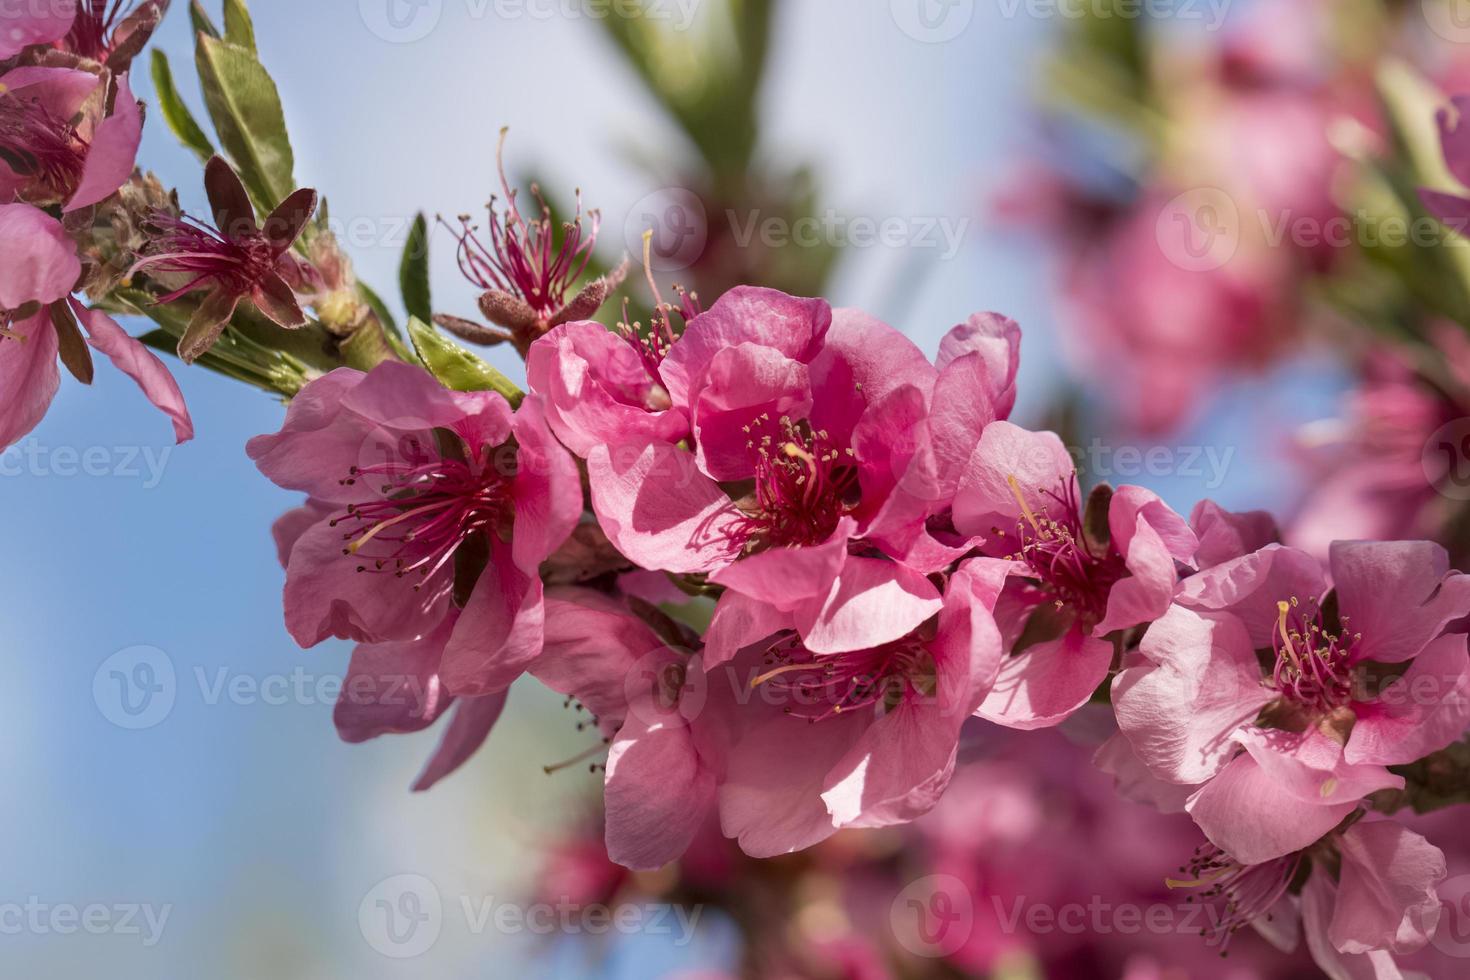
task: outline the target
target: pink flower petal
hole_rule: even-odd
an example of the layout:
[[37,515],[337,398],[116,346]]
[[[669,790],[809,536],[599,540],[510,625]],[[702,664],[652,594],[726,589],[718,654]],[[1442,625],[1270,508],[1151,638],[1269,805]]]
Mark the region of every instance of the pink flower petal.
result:
[[998,421],[985,428],[980,441],[961,478],[954,504],[955,528],[965,535],[989,535],[994,528],[1011,529],[1024,515],[1013,482],[1032,512],[1039,515],[1047,511],[1053,499],[1046,494],[1059,492],[1066,485],[1075,485],[1075,466],[1060,439],[1053,432],[1033,433],[1006,421]]
[[1231,615],[1199,614],[1176,605],[1149,628],[1142,642],[1140,663],[1122,670],[1113,683],[1113,701],[1120,728],[1141,760],[1159,777],[1176,784],[1200,784],[1214,776],[1239,751],[1230,736],[1242,725],[1253,721],[1261,709],[1275,697],[1262,682],[1261,669],[1245,627]]
[[413,787],[414,792],[425,792],[461,767],[486,740],[503,710],[509,692],[503,692],[494,695],[459,699],[440,743]]
[[300,646],[311,647],[332,636],[366,643],[409,639],[425,634],[437,625],[447,611],[452,583],[448,575],[441,574],[423,582],[421,590],[415,590],[413,581],[398,578],[392,572],[358,571],[366,565],[355,556],[344,554],[345,543],[342,530],[324,519],[300,536],[290,554],[284,597],[287,629]]
[[703,659],[706,670],[711,670],[734,659],[746,647],[770,638],[780,631],[796,628],[794,620],[790,612],[783,612],[760,600],[749,597],[735,590],[730,590],[721,596],[705,635]]
[[379,644],[363,644],[355,648],[332,716],[339,735],[345,742],[358,743],[387,734],[397,734],[421,731],[434,723],[453,703],[438,678],[438,667],[454,624],[453,617],[448,617],[438,628],[422,638]]
[[1342,857],[1338,896],[1328,935],[1334,947],[1345,954],[1363,954],[1377,949],[1405,955],[1423,948],[1435,933],[1443,909],[1435,887],[1447,874],[1445,854],[1426,840],[1393,821],[1355,823],[1339,838],[1338,849]]
[[805,418],[811,405],[810,377],[807,366],[770,347],[747,343],[716,352],[706,368],[704,384],[690,409],[701,469],[716,481],[735,481],[753,478],[758,454],[750,447],[765,434],[778,442],[784,438],[780,421],[784,417]]
[[[955,362],[969,356],[977,356],[984,367],[985,392],[996,418],[1005,419],[1011,414],[1016,398],[1022,331],[1014,320],[995,313],[975,313],[964,323],[953,328],[941,342],[935,365],[944,372]],[[936,398],[936,408],[943,404]]]
[[710,363],[719,351],[746,343],[771,347],[794,360],[807,363],[816,355],[832,321],[832,311],[824,300],[792,297],[775,290],[742,285],[728,291],[706,312],[695,319],[671,350],[661,366],[660,373],[675,405],[687,407],[692,405]]
[[67,237],[60,223],[42,211],[28,204],[0,204],[0,310],[16,310],[32,302],[48,305],[68,296],[76,285],[82,270],[75,243]]
[[701,763],[692,732],[687,724],[661,719],[649,724],[656,716],[636,711],[631,713],[609,750],[605,784],[607,853],[612,861],[634,870],[655,870],[682,856],[709,815],[716,794],[715,774]]
[[142,136],[143,118],[139,103],[134,99],[126,74],[119,76],[113,113],[99,123],[92,137],[80,183],[63,210],[68,213],[97,204],[112,196],[132,175]]
[[1410,542],[1335,542],[1330,551],[1330,564],[1342,614],[1349,630],[1362,636],[1353,649],[1354,661],[1370,660],[1385,663],[1399,663],[1413,658],[1452,621],[1470,614],[1470,577],[1449,572],[1448,556],[1442,547],[1429,541]]
[[648,406],[658,379],[650,377],[644,363],[629,343],[596,322],[573,322],[555,328],[532,345],[526,362],[529,391],[545,399],[548,423],[559,439],[578,456],[585,458],[595,446],[631,442],[679,442],[689,433],[688,420],[681,410],[652,411]]
[[595,447],[587,461],[594,508],[605,534],[622,553],[643,568],[681,573],[710,572],[728,565],[732,557],[728,531],[741,516],[728,495],[696,467],[693,455],[668,444],[652,443],[642,447]]
[[1279,620],[1279,602],[1297,598],[1303,602],[1324,597],[1327,586],[1320,564],[1305,552],[1276,545],[1269,545],[1259,551],[1205,570],[1182,581],[1175,601],[1186,607],[1202,611],[1227,611],[1242,619],[1256,648],[1269,648]]
[[934,585],[923,575],[898,563],[880,559],[848,556],[828,594],[801,603],[793,611],[805,647],[813,653],[824,654],[867,649],[903,638],[941,610],[943,601]]
[[1190,523],[1199,539],[1196,561],[1199,568],[1205,569],[1245,556],[1280,540],[1280,533],[1274,518],[1264,511],[1241,513],[1227,512],[1212,500],[1203,500],[1194,508]]
[[1353,705],[1358,716],[1344,754],[1348,762],[1353,764],[1408,765],[1444,748],[1459,739],[1470,727],[1470,658],[1467,654],[1467,639],[1462,633],[1439,637],[1415,659],[1404,675],[1386,684],[1375,699]]
[[543,650],[545,614],[542,581],[538,574],[525,574],[511,558],[506,548],[492,545],[491,561],[478,580],[445,649],[441,675],[449,691],[457,696],[476,697],[501,693],[519,678]]
[[1318,841],[1358,807],[1358,800],[1329,805],[1304,801],[1278,787],[1275,776],[1262,767],[1250,753],[1241,753],[1189,799],[1186,809],[1211,842],[1244,864],[1260,864],[1294,853]]
[[756,553],[730,564],[711,575],[711,581],[766,603],[783,612],[792,612],[813,600],[825,600],[831,593],[848,557],[848,545],[856,530],[855,523],[851,518],[843,518],[831,538],[819,545],[797,548],[777,548]]
[[135,381],[148,401],[170,418],[178,444],[194,438],[194,426],[178,384],[164,363],[142,343],[129,335],[110,317],[102,311],[88,308],[72,298],[71,306],[89,335],[89,344],[110,359],[113,364]]
[[512,426],[518,447],[515,477],[511,485],[516,514],[512,545],[515,562],[527,575],[537,575],[541,564],[566,541],[581,520],[584,504],[580,475],[572,456],[552,435],[546,424],[541,404],[528,398],[516,413]]
[[58,338],[47,311],[28,319],[11,323],[10,330],[26,339],[0,339],[0,450],[7,448],[32,431],[44,417],[59,387],[60,379],[57,365]]
[[62,38],[68,33],[77,14],[75,0],[63,0],[63,2],[47,2],[18,5],[6,11],[0,19],[0,60],[9,59],[32,45],[47,45]]
[[1113,658],[1113,644],[1089,637],[1073,626],[1062,638],[1033,645],[1003,661],[994,688],[976,713],[979,717],[1010,728],[1029,730],[1056,726],[1087,702],[1106,678]]

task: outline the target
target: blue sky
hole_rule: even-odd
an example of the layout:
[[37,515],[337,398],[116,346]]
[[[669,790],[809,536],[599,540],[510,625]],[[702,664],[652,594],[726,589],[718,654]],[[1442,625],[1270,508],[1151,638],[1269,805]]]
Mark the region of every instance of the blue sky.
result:
[[[555,697],[520,687],[486,751],[466,771],[425,797],[406,793],[434,734],[350,748],[338,742],[318,690],[346,665],[345,644],[298,651],[280,625],[281,574],[267,530],[293,499],[264,482],[243,454],[246,439],[280,425],[281,404],[202,370],[178,369],[200,439],[172,450],[167,427],[122,377],[103,368],[90,391],[68,382],[43,426],[6,457],[0,492],[10,519],[9,559],[0,569],[7,611],[10,681],[0,692],[0,753],[10,784],[0,800],[0,904],[169,908],[158,942],[116,928],[104,934],[0,933],[0,957],[15,975],[141,978],[523,976],[531,937],[475,932],[458,913],[459,897],[515,899],[536,846],[559,820],[576,818],[594,785],[584,772],[546,778],[538,767],[581,748]],[[404,222],[418,210],[452,214],[477,208],[492,190],[497,129],[512,126],[512,157],[602,207],[614,242],[636,202],[659,187],[619,154],[626,145],[678,153],[678,138],[588,21],[558,15],[543,19],[480,0],[427,0],[440,18],[421,40],[394,44],[373,33],[385,0],[256,0],[253,7],[263,57],[280,83],[297,151],[298,179],[327,193],[364,279],[387,291],[394,281]],[[839,271],[832,299],[888,316],[931,351],[945,330],[977,308],[1005,311],[1027,327],[1023,414],[1039,411],[1060,384],[1044,258],[1012,232],[985,227],[981,209],[1025,141],[1024,92],[1048,25],[980,6],[958,38],[936,45],[905,34],[889,0],[793,2],[779,21],[766,100],[768,158],[813,162],[829,204],[848,215],[941,217],[972,221],[955,256],[930,249],[856,249]],[[384,880],[407,874],[430,879],[445,904],[440,938],[417,960],[384,958],[359,928],[359,908]],[[1270,449],[1247,438],[1264,414],[1280,409],[1279,386],[1261,382],[1197,440],[1240,450],[1221,497],[1239,506],[1267,503],[1279,485]],[[137,731],[107,692],[142,663],[174,694],[171,710]],[[153,117],[141,159],[198,207],[199,168]],[[475,294],[457,278],[447,236],[434,236],[436,306],[471,311]],[[195,105],[186,10],[180,1],[158,39]],[[672,956],[645,941],[617,958],[612,975],[653,976]],[[1183,508],[1205,492],[1187,481],[1161,487]],[[699,958],[718,958],[726,940],[715,927],[700,937]]]

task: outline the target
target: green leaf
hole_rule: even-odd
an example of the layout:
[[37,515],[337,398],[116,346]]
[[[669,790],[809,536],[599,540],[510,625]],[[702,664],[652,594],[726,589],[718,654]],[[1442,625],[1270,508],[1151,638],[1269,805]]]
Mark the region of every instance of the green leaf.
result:
[[203,34],[213,38],[221,38],[221,33],[203,7],[199,0],[192,0],[190,7],[190,16],[193,29],[196,34]]
[[517,386],[492,366],[453,342],[416,317],[409,320],[408,331],[410,339],[421,360],[434,376],[449,389],[456,391],[496,391],[503,395],[512,406],[518,406],[525,395]]
[[224,11],[225,39],[254,53],[258,51],[252,19],[244,0],[224,0]]
[[433,317],[428,256],[428,225],[424,214],[420,213],[416,217],[409,234],[400,267],[400,284],[405,307],[410,315],[426,323],[432,322]]
[[295,189],[293,154],[286,128],[284,113],[276,85],[252,52],[236,44],[201,34],[198,40],[196,60],[207,107],[223,146],[234,162],[261,213],[269,213]]
[[167,125],[184,146],[192,151],[202,162],[206,162],[216,154],[213,144],[196,120],[176,90],[170,64],[163,51],[156,49],[152,52],[152,78],[159,108]]

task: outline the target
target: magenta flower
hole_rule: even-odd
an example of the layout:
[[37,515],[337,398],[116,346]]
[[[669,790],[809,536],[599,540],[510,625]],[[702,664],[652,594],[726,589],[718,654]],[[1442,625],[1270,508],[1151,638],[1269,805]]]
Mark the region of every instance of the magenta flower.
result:
[[1265,861],[1253,863],[1236,859],[1211,843],[1200,848],[1170,887],[1200,889],[1197,899],[1217,904],[1207,940],[1224,948],[1237,931],[1251,925],[1285,953],[1296,950],[1303,937],[1315,962],[1331,980],[1402,980],[1393,956],[1423,949],[1437,929],[1442,909],[1435,887],[1447,875],[1444,854],[1423,838],[1392,821],[1356,822],[1296,851]]
[[[722,628],[705,662],[710,666],[729,658],[740,630],[725,629],[752,616],[792,615],[808,649],[829,654],[899,640],[940,610],[940,593],[924,576],[954,563],[967,549],[940,545],[926,524],[943,510],[979,432],[1012,400],[1017,327],[1000,317],[978,317],[946,338],[937,369],[899,332],[862,314],[764,289],[741,287],[728,293],[689,326],[658,363],[658,379],[673,411],[689,421],[692,448],[638,436],[616,439],[606,422],[581,413],[593,502],[603,529],[622,552],[642,568],[703,575],[726,590],[716,617]],[[534,377],[564,377],[580,369],[558,348]],[[610,377],[610,358],[597,371]]]
[[530,400],[514,414],[498,393],[450,393],[420,368],[389,361],[367,374],[342,368],[308,385],[292,402],[281,432],[253,439],[247,449],[263,473],[280,486],[310,494],[316,519],[303,532],[294,518],[285,592],[286,626],[298,643],[309,648],[332,635],[371,644],[417,640],[434,635],[454,609],[462,610],[444,646],[438,671],[448,692],[465,697],[499,694],[540,651],[543,622],[541,564],[569,535],[582,515],[582,497],[574,461],[548,432],[538,405]]
[[[1379,790],[1402,788],[1404,781],[1385,767],[1413,762],[1457,740],[1470,724],[1470,660],[1464,635],[1443,632],[1448,624],[1470,613],[1470,579],[1448,571],[1448,558],[1439,546],[1424,542],[1337,543],[1331,551],[1332,595],[1319,562],[1304,553],[1274,545],[1202,572],[1182,583],[1177,603],[1144,635],[1140,661],[1119,674],[1112,688],[1119,724],[1140,758],[1160,779],[1197,788],[1186,807],[1211,841],[1245,863],[1263,863],[1301,849],[1351,815],[1363,798]],[[1256,651],[1270,651],[1265,669]]]
[[91,383],[92,361],[87,346],[100,352],[137,383],[147,398],[171,419],[179,443],[193,438],[193,426],[180,389],[163,363],[103,312],[87,308],[70,296],[83,271],[75,246],[58,221],[29,204],[0,204],[0,391],[0,448],[8,447],[34,429],[46,413],[59,387],[58,358],[82,383]]
[[132,174],[142,132],[142,111],[130,91],[127,75],[97,74],[77,69],[21,66],[0,77],[0,200],[19,200],[45,207],[60,205],[68,213],[100,203],[113,195]]
[[982,538],[985,554],[1010,560],[1011,576],[997,609],[997,619],[1012,655],[1003,662],[998,680],[979,712],[981,717],[1010,727],[1032,729],[1059,724],[1089,700],[1106,678],[1116,655],[1109,634],[1151,621],[1168,609],[1178,582],[1177,563],[1191,561],[1199,544],[1192,529],[1155,495],[1139,487],[1123,487],[1112,494],[1106,513],[1107,529],[1087,529],[1073,461],[1055,434],[1030,432],[1000,420],[986,427],[960,482],[953,513],[954,526],[965,537]]
[[209,290],[180,340],[179,355],[188,364],[214,345],[241,302],[249,300],[260,313],[283,328],[298,328],[308,321],[289,282],[300,280],[291,250],[317,207],[317,193],[309,188],[295,191],[260,224],[241,179],[223,159],[215,156],[206,167],[205,182],[217,229],[189,217],[157,212],[149,219],[154,236],[130,273],[146,272],[172,289],[158,301],[167,304],[201,288]]
[[751,856],[766,857],[806,848],[844,827],[879,827],[908,822],[935,806],[953,774],[961,727],[985,698],[999,667],[1002,647],[992,611],[1008,570],[1004,562],[979,559],[964,563],[948,580],[938,616],[895,640],[835,654],[816,652],[801,640],[791,616],[764,624],[760,642],[748,644],[732,661],[709,674],[708,704],[694,723],[723,760],[719,776],[718,804],[722,827]]

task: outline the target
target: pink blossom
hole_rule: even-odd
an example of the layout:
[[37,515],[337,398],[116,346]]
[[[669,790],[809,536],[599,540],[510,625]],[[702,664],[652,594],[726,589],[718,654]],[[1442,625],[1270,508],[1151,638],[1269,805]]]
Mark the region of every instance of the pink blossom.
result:
[[934,807],[953,774],[961,727],[985,697],[1000,663],[1001,645],[991,612],[1007,570],[1004,563],[979,558],[962,565],[949,579],[939,616],[896,641],[836,654],[819,653],[805,646],[790,621],[710,675],[708,702],[695,727],[713,732],[712,744],[723,747],[718,803],[722,827],[752,857],[772,856],[809,847],[842,827],[878,827],[907,822]]
[[1191,561],[1198,543],[1189,525],[1152,493],[1137,487],[1123,487],[1112,495],[1106,510],[1106,529],[1087,528],[1073,461],[1056,435],[1030,432],[1001,420],[986,427],[960,482],[953,513],[955,528],[966,537],[984,537],[984,552],[1009,561],[1010,579],[997,607],[997,620],[1013,655],[1004,661],[997,683],[979,710],[980,717],[1013,727],[1031,729],[1058,724],[1089,700],[1107,676],[1116,652],[1108,634],[1151,621],[1169,608],[1178,580],[1177,563]]
[[[661,388],[690,427],[692,450],[663,440],[613,441],[604,419],[574,437],[586,446],[593,503],[603,528],[620,551],[643,568],[702,575],[726,590],[718,616],[727,626],[755,604],[793,620],[809,650],[827,654],[859,649],[902,638],[940,609],[940,595],[924,575],[953,563],[966,549],[941,546],[925,525],[946,506],[979,432],[1012,403],[1019,331],[1013,322],[994,316],[980,316],[953,330],[942,346],[938,368],[896,330],[856,311],[833,311],[821,300],[795,298],[770,290],[744,287],[733,290],[692,322],[656,365]],[[558,371],[537,371],[532,380],[582,371],[557,347]],[[724,643],[711,651],[707,667],[728,658],[733,648]],[[614,373],[609,359],[596,370],[604,379]]]
[[1145,433],[1167,432],[1189,421],[1204,398],[1226,373],[1267,364],[1294,331],[1294,274],[1290,257],[1278,250],[1257,248],[1248,241],[1227,257],[1211,255],[1210,248],[1229,249],[1231,226],[1201,226],[1206,221],[1226,221],[1229,217],[1215,217],[1210,204],[1176,196],[1161,187],[1138,202],[1100,236],[1082,246],[1068,275],[1067,298],[1074,329],[1073,360],[1102,382],[1122,407],[1128,423]]
[[1256,863],[1236,859],[1213,844],[1202,846],[1171,887],[1202,889],[1197,898],[1220,905],[1209,940],[1224,946],[1237,931],[1251,925],[1286,953],[1297,949],[1303,936],[1315,962],[1331,980],[1402,980],[1393,956],[1421,950],[1435,933],[1442,907],[1434,886],[1447,875],[1444,854],[1420,836],[1390,820],[1355,822],[1291,853]]
[[65,68],[30,66],[13,69],[0,78],[0,190],[0,200],[17,199],[41,206],[61,205],[66,213],[100,203],[113,195],[132,174],[140,142],[143,121],[141,109],[131,92],[127,76]]
[[[447,392],[423,369],[390,361],[367,374],[343,368],[311,383],[293,400],[281,432],[252,439],[247,450],[265,475],[284,488],[307,492],[314,502],[316,518],[289,550],[285,599],[287,629],[305,647],[334,635],[373,644],[430,638],[457,609],[457,620],[444,644],[438,671],[448,692],[464,698],[502,693],[540,651],[543,625],[541,563],[568,537],[582,514],[582,498],[574,462],[549,434],[538,404],[529,400],[514,414],[499,394]],[[279,536],[298,530],[306,515],[297,515]]]
[[179,388],[162,361],[103,312],[87,308],[70,296],[83,272],[75,246],[55,219],[29,204],[0,204],[0,385],[5,395],[0,401],[0,447],[8,447],[40,424],[59,387],[58,357],[83,382],[91,381],[92,362],[86,346],[99,351],[138,384],[146,397],[170,418],[179,443],[193,438],[193,425]]
[[[1246,863],[1262,863],[1299,850],[1337,825],[1371,793],[1404,786],[1386,767],[1415,761],[1455,741],[1470,723],[1470,664],[1465,635],[1444,633],[1446,625],[1470,612],[1470,579],[1450,571],[1444,550],[1428,542],[1342,543],[1332,548],[1330,570],[1335,591],[1329,600],[1327,577],[1316,559],[1278,544],[1209,569],[1183,582],[1176,605],[1150,627],[1141,644],[1142,659],[1119,674],[1112,689],[1119,723],[1142,761],[1160,778],[1182,785],[1201,785],[1188,800],[1188,810],[1212,842]],[[1272,650],[1272,665],[1263,670],[1255,652]]]

